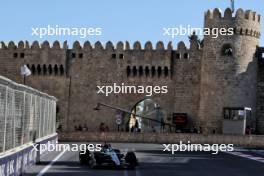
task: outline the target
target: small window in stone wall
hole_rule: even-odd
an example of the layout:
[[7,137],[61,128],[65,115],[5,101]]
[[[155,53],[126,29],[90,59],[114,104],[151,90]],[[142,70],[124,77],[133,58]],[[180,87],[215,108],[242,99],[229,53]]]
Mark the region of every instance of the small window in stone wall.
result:
[[83,58],[83,53],[79,53],[79,58]]
[[76,56],[76,54],[74,53],[72,53],[72,58],[75,58]]
[[137,69],[134,65],[133,70],[133,76],[137,76]]
[[32,75],[35,75],[36,71],[35,65],[32,65],[31,69]]
[[127,77],[129,77],[131,73],[131,69],[130,66],[127,66]]
[[240,31],[240,35],[243,35],[243,29],[241,27]]
[[56,64],[54,67],[54,74],[57,75],[58,75],[58,66]]
[[45,64],[43,67],[43,75],[46,75],[47,73],[47,68]]
[[154,66],[152,66],[151,69],[151,73],[152,77],[154,77],[156,73],[156,70]]
[[165,67],[164,69],[164,73],[165,77],[167,77],[169,73],[168,67]]
[[145,73],[146,77],[148,77],[150,73],[149,67],[146,66],[145,69]]
[[142,76],[143,74],[143,67],[141,65],[139,68],[139,76]]
[[25,54],[24,53],[20,53],[20,58],[24,58]]
[[236,26],[233,30],[234,34],[236,34],[237,30]]
[[248,30],[247,28],[245,34],[248,35]]
[[162,69],[159,65],[157,72],[158,72],[158,77],[160,77],[162,73]]
[[41,66],[39,64],[37,67],[37,74],[40,75],[41,73]]
[[48,71],[49,75],[52,75],[52,70],[53,72],[52,67],[50,64],[48,67]]
[[18,57],[18,53],[14,53],[13,56],[15,58],[17,58]]
[[124,57],[124,55],[123,54],[119,54],[119,59],[123,59]]
[[176,59],[180,59],[180,53],[176,53]]
[[188,53],[184,53],[184,59],[188,59],[189,58],[189,54]]
[[64,69],[63,65],[60,65],[60,74],[63,75],[64,73]]
[[231,45],[232,44],[224,44],[221,51],[221,55],[224,56],[233,56],[233,49]]
[[115,59],[116,58],[116,54],[112,54],[112,59]]

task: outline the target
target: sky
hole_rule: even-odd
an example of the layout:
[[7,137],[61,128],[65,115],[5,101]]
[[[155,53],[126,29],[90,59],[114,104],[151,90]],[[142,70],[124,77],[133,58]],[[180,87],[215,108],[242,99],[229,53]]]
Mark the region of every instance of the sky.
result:
[[[70,47],[76,39],[82,43],[87,40],[93,43],[99,41],[105,44],[108,40],[116,44],[119,41],[129,41],[131,46],[136,41],[140,41],[143,47],[146,41],[150,41],[155,45],[157,41],[163,41],[166,45],[170,40],[175,47],[180,40],[188,43],[188,36],[177,36],[173,38],[170,36],[164,36],[164,28],[170,28],[189,25],[192,27],[203,27],[204,12],[209,9],[219,8],[223,10],[230,6],[230,0],[46,0],[44,1],[30,0],[23,1],[19,0],[2,0],[0,7],[1,18],[0,41],[9,42],[11,39],[17,43],[21,40],[30,42],[37,40],[41,42],[45,40],[52,42],[56,40],[62,42],[67,40]],[[92,30],[96,28],[101,28],[101,35],[88,35],[84,38],[75,35],[57,36],[43,36],[41,39],[39,35],[32,35],[33,29],[47,27],[49,24],[52,28],[56,26],[70,28],[92,28]],[[259,13],[264,17],[264,6],[262,0],[235,0],[235,8],[251,9]],[[262,35],[260,45],[264,46],[264,39]],[[262,17],[262,24],[264,22]]]

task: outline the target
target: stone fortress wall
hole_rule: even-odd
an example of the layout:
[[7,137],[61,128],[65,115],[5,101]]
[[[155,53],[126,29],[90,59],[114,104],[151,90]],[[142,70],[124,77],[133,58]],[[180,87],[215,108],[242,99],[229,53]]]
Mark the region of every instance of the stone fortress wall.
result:
[[[36,41],[31,44],[21,41],[17,45],[12,41],[6,44],[2,41],[0,51],[0,74],[18,82],[24,81],[20,74],[20,66],[26,64],[31,70],[33,75],[26,78],[26,84],[52,95],[58,98],[58,120],[65,131],[71,131],[75,126],[87,124],[89,130],[97,130],[100,122],[106,122],[112,131],[115,127],[115,111],[104,108],[100,111],[93,111],[98,102],[105,103],[126,109],[130,109],[138,102],[146,98],[150,98],[157,102],[163,109],[167,117],[171,116],[173,112],[187,113],[189,118],[189,125],[201,126],[210,133],[213,129],[221,133],[223,114],[223,108],[228,106],[235,107],[252,107],[253,111],[252,125],[256,121],[257,85],[257,67],[258,63],[255,54],[258,45],[260,34],[260,15],[254,12],[239,9],[233,17],[231,10],[227,8],[222,15],[219,10],[217,9],[205,13],[205,27],[233,27],[235,34],[231,36],[219,36],[217,40],[205,35],[202,46],[196,35],[190,36],[190,48],[187,48],[185,42],[179,42],[175,49],[170,42],[165,48],[164,42],[157,42],[155,48],[150,41],[142,47],[140,42],[135,42],[132,47],[129,42],[119,42],[115,45],[108,41],[104,47],[99,41],[92,46],[88,41],[81,45],[78,41],[74,42],[73,47],[69,48],[66,41],[62,45],[56,40],[51,47],[49,42],[45,41],[41,44]],[[97,86],[104,85],[113,85],[113,83],[129,85],[141,85],[168,86],[168,94],[156,94],[150,97],[140,94],[112,94],[108,96],[97,94]],[[224,56],[221,52],[226,45],[233,49],[233,56]]]

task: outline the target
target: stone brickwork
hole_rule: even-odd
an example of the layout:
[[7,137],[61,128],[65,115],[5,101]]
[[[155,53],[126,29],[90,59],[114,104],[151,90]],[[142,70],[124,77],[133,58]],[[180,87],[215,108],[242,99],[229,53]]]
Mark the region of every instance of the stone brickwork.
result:
[[215,135],[217,134],[211,135],[192,134],[174,133],[104,133],[74,132],[70,133],[59,133],[59,141],[64,142],[102,142],[102,143],[106,141],[110,143],[120,142],[123,143],[145,143],[168,144],[179,144],[181,140],[184,144],[187,144],[189,140],[191,144],[232,144],[236,147],[240,146],[241,147],[249,147],[256,148],[254,147],[264,148],[264,135]]
[[[156,42],[155,48],[150,41],[143,46],[138,41],[132,45],[127,42],[119,42],[115,45],[108,41],[104,47],[99,41],[92,46],[88,41],[81,45],[78,41],[74,42],[73,47],[69,48],[66,41],[62,46],[56,41],[51,45],[46,41],[40,44],[36,41],[31,44],[21,41],[16,45],[11,41],[6,45],[3,41],[0,50],[0,74],[21,83],[23,79],[19,73],[20,66],[26,64],[31,70],[33,75],[26,78],[26,84],[52,95],[58,98],[58,121],[64,131],[72,131],[75,126],[86,124],[90,131],[98,130],[99,122],[106,122],[112,131],[116,128],[115,121],[115,111],[105,108],[100,111],[93,111],[98,102],[105,103],[125,109],[130,109],[138,102],[146,98],[151,98],[161,106],[168,118],[175,112],[188,114],[189,122],[189,127],[200,126],[210,133],[214,130],[221,132],[223,113],[223,107],[251,107],[253,111],[252,123],[256,122],[257,70],[257,60],[254,56],[260,35],[260,15],[254,12],[239,9],[233,17],[230,9],[226,9],[223,15],[217,10],[209,11],[205,14],[205,27],[227,27],[234,28],[235,34],[231,36],[219,36],[216,40],[206,35],[202,43],[198,40],[196,35],[190,36],[190,48],[186,47],[185,43],[179,42],[175,49],[170,42],[166,47],[162,42]],[[104,85],[113,85],[113,83],[129,85],[158,86],[168,86],[168,94],[156,94],[150,97],[140,94],[111,94],[107,97],[102,94],[97,94],[97,86]],[[233,56],[221,56],[224,44],[230,45],[233,50]]]
[[257,53],[259,65],[258,63],[258,76],[257,93],[257,123],[259,132],[263,134],[264,132],[264,127],[263,129],[264,123],[264,48],[259,48],[258,52]]

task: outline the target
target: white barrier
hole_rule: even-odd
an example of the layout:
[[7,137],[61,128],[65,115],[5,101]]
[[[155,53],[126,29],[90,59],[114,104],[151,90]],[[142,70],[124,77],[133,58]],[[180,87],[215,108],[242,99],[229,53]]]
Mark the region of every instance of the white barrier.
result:
[[24,85],[18,84],[10,80],[0,76],[0,156],[6,152],[12,149],[27,143],[33,142],[38,139],[54,133],[56,132],[56,98],[46,94]]

